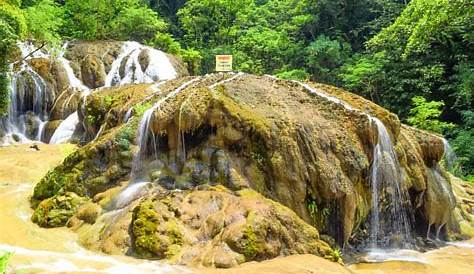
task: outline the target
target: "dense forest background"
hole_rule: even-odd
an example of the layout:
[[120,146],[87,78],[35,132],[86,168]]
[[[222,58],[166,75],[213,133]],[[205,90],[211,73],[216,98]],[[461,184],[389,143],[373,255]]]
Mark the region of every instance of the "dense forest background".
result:
[[0,0],[0,112],[5,112],[8,104],[8,72],[12,50],[18,40],[32,39],[39,46],[56,47],[68,39],[101,40],[110,39],[138,41],[181,57],[194,75],[213,71],[215,54],[234,54],[235,70],[259,74],[274,74],[281,78],[316,81],[339,86],[368,98],[398,114],[401,120],[416,127],[445,135],[450,141],[458,156],[453,172],[474,181],[474,70],[473,66],[474,18],[474,1],[468,0],[200,0]]

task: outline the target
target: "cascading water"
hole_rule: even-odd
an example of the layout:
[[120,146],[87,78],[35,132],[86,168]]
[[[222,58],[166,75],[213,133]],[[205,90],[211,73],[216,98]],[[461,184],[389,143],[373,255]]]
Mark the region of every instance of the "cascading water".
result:
[[[45,82],[26,61],[33,58],[53,58],[42,50],[37,50],[31,43],[18,43],[23,56],[22,64],[16,66],[19,70],[11,74],[11,83],[10,105],[8,117],[0,118],[0,131],[5,133],[2,142],[6,144],[17,142],[25,142],[31,140],[41,140],[44,134],[44,128],[49,119],[49,112],[56,98],[52,98],[53,94],[49,91]],[[136,42],[124,42],[122,52],[113,63],[111,69],[106,77],[105,86],[107,87],[132,83],[149,83],[159,80],[174,79],[177,74],[166,54],[158,50],[141,45]],[[63,67],[69,82],[69,88],[80,91],[84,97],[92,91],[76,77],[69,61],[63,57],[69,43],[65,43],[56,59]],[[58,143],[70,141],[73,132],[78,123],[78,113],[72,113],[60,125],[53,134],[50,143]],[[73,96],[65,102],[66,106]]]
[[[163,52],[149,47],[144,46],[136,42],[125,42],[117,59],[113,62],[110,70],[106,77],[105,83],[104,87],[108,87],[134,83],[149,83],[160,80],[168,80],[176,77],[176,72],[168,58]],[[72,135],[79,122],[77,113],[73,113],[57,129],[52,138],[50,143],[65,142],[69,141],[72,137]],[[80,80],[76,78],[67,60],[60,55],[60,60],[65,68],[73,87],[86,91],[85,97],[91,92]],[[148,57],[148,65],[143,72],[140,62],[140,56],[145,50]],[[104,130],[103,125],[94,138],[97,139]],[[121,77],[121,68],[123,64],[123,74]],[[62,48],[66,49],[67,45]]]
[[51,136],[50,144],[58,144],[68,142],[71,138],[72,137],[78,123],[79,123],[79,119],[77,111],[76,111],[70,115],[63,121],[61,123],[55,131],[52,137]]
[[[148,47],[142,45],[136,42],[127,41],[122,47],[121,53],[113,63],[105,81],[105,87],[134,83],[151,83],[160,80],[167,80],[175,78],[177,74],[169,59],[164,52]],[[148,64],[144,71],[140,62],[140,56],[145,50],[148,55]],[[121,67],[123,71],[121,73]]]
[[153,147],[153,154],[155,158],[158,157],[158,152],[156,140],[156,137],[150,129],[150,124],[154,112],[166,101],[175,96],[180,92],[193,83],[201,79],[201,77],[196,77],[186,82],[176,89],[168,94],[157,102],[150,108],[146,110],[140,122],[137,137],[137,142],[139,149],[135,155],[132,163],[131,180],[130,184],[123,190],[117,196],[114,200],[115,208],[122,208],[126,206],[131,202],[140,196],[139,193],[142,193],[149,184],[148,182],[141,180],[142,172],[144,168],[143,164],[145,155],[149,151],[151,144]]
[[[10,74],[11,79],[10,88],[10,102],[8,112],[8,117],[0,118],[0,130],[5,133],[5,137],[2,138],[4,143],[8,144],[16,142],[26,142],[29,140],[40,140],[42,133],[42,127],[48,119],[49,106],[54,99],[48,91],[46,84],[42,77],[31,68],[27,62],[30,58],[44,58],[46,55],[40,50],[35,51],[34,46],[27,43],[18,43],[18,47],[22,53],[22,63],[15,65],[20,68]],[[11,64],[11,71],[15,67]]]
[[452,170],[454,166],[454,164],[456,160],[456,155],[454,151],[447,140],[443,138],[444,150],[444,156],[445,164],[448,170]]
[[[49,143],[54,144],[64,143],[70,141],[77,126],[79,122],[78,112],[76,111],[71,114],[64,120],[61,123],[55,131],[52,136]],[[67,49],[68,43],[66,42],[63,46],[58,58],[65,70],[68,78],[70,88],[76,89],[80,90],[83,94],[83,96],[87,96],[90,92],[90,89],[81,82],[76,76],[71,66],[69,61],[63,57],[65,52]]]
[[[410,201],[407,190],[403,188],[399,163],[394,148],[387,130],[384,124],[377,118],[367,114],[370,121],[377,129],[378,137],[373,153],[373,161],[370,172],[371,172],[370,181],[372,189],[372,205],[370,225],[370,247],[374,250],[382,248],[412,248],[414,243],[412,233],[411,220],[407,211]],[[326,94],[304,83],[294,81],[310,92],[320,97],[337,104],[341,105],[348,110],[352,111],[356,110],[346,102],[335,97]]]
[[186,82],[176,89],[168,94],[157,102],[150,108],[146,110],[140,122],[137,138],[137,142],[139,146],[139,150],[134,158],[132,166],[132,173],[131,177],[135,179],[140,176],[139,174],[142,168],[143,157],[149,149],[149,147],[152,143],[155,157],[157,157],[157,148],[156,139],[154,135],[150,130],[150,124],[153,114],[156,110],[160,108],[161,104],[167,100],[173,97],[191,84],[201,79],[202,78],[198,77]]
[[376,126],[378,134],[378,140],[373,152],[373,161],[371,171],[370,179],[372,190],[372,206],[370,228],[370,240],[372,248],[385,248],[389,247],[404,248],[411,248],[413,245],[412,231],[409,216],[405,210],[411,206],[403,204],[410,202],[407,191],[403,188],[399,164],[389,135],[383,123],[377,118],[371,117],[370,120]]

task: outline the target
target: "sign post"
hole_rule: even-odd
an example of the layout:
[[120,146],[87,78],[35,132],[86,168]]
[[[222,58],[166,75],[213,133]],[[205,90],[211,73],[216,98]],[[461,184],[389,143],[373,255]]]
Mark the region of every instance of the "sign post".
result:
[[227,72],[232,71],[232,55],[216,55],[216,72]]

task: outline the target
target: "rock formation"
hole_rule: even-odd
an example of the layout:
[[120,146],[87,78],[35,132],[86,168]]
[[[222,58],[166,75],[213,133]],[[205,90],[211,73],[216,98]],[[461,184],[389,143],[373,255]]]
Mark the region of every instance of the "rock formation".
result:
[[[370,181],[373,152],[379,137],[374,119],[380,120],[390,136],[399,166],[401,188],[408,194],[402,205],[410,217],[413,232],[424,238],[429,224],[446,236],[446,223],[457,223],[450,214],[455,205],[449,178],[439,165],[444,153],[443,138],[401,124],[395,115],[361,97],[333,87],[314,83],[303,84],[271,77],[242,74],[212,74],[198,77],[183,77],[172,80],[102,89],[92,93],[78,104],[79,121],[83,126],[80,138],[88,142],[45,176],[35,187],[31,205],[35,208],[34,221],[45,226],[69,226],[78,231],[85,246],[114,254],[127,254],[148,258],[167,259],[181,263],[228,267],[250,260],[262,260],[284,255],[310,253],[338,261],[340,255],[321,239],[343,246],[347,243],[361,244],[368,235],[372,199]],[[81,203],[70,203],[72,192],[81,198]],[[392,235],[389,242],[397,242],[397,235]],[[383,192],[390,193],[394,189],[386,188]],[[382,196],[381,212],[385,207]]]

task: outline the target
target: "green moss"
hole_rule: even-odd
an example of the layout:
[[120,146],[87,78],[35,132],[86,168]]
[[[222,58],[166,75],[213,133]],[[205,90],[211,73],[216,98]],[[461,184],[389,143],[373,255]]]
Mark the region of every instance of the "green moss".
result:
[[166,223],[166,231],[171,243],[173,244],[182,245],[183,243],[183,235],[180,230],[177,223],[175,221],[171,220]]
[[243,246],[244,248],[243,253],[247,260],[251,260],[257,256],[260,252],[260,244],[259,244],[257,236],[254,230],[255,220],[255,213],[250,211],[247,217],[247,223],[245,228],[243,232],[243,238],[242,236]]
[[160,241],[158,237],[158,223],[159,225],[158,215],[154,208],[154,204],[152,200],[146,200],[139,204],[134,210],[133,215],[133,219],[132,224],[133,234],[135,238],[134,245],[135,243],[135,252],[140,256],[147,258],[154,257],[155,253],[156,254],[162,253],[159,249],[160,244],[159,243]]
[[63,195],[59,196],[55,196],[47,199],[41,202],[35,210],[32,216],[32,221],[43,227],[57,227],[66,225],[67,221],[74,215],[79,207],[87,201],[87,198],[81,197],[74,193],[68,192]]
[[333,248],[335,249],[331,249],[331,252],[329,256],[329,259],[335,262],[342,263],[342,253],[340,249],[338,248]]
[[9,252],[3,252],[1,253],[0,254],[0,273],[6,273],[6,271],[9,259],[13,256],[13,253]]
[[136,104],[133,108],[134,111],[136,116],[139,117],[143,116],[144,112],[153,106],[151,102],[143,102],[145,103]]
[[106,95],[108,96],[104,96],[102,102],[102,106],[106,109],[110,109],[113,103],[114,99],[111,95]]
[[164,221],[156,210],[153,200],[149,199],[140,203],[134,210],[132,225],[133,233],[135,240],[135,252],[140,256],[146,258],[158,258],[160,259],[173,257],[179,253],[184,241],[184,237],[176,221],[172,220]]
[[32,202],[34,207],[42,200],[52,197],[57,194],[61,192],[61,191],[65,185],[71,182],[76,182],[80,180],[81,174],[81,170],[74,168],[68,171],[68,160],[73,162],[75,162],[68,158],[75,158],[76,156],[74,152],[65,160],[64,164],[57,167],[49,171],[40,181],[35,187],[34,192],[32,198]]
[[135,128],[130,124],[131,125],[128,124],[122,128],[117,135],[116,134],[115,140],[118,146],[122,151],[126,151],[130,150],[130,146],[133,141],[133,139],[135,135]]
[[330,210],[329,208],[318,205],[317,201],[311,198],[307,198],[306,202],[306,206],[312,220],[313,225],[320,230],[325,229],[327,216],[328,217],[330,214]]

